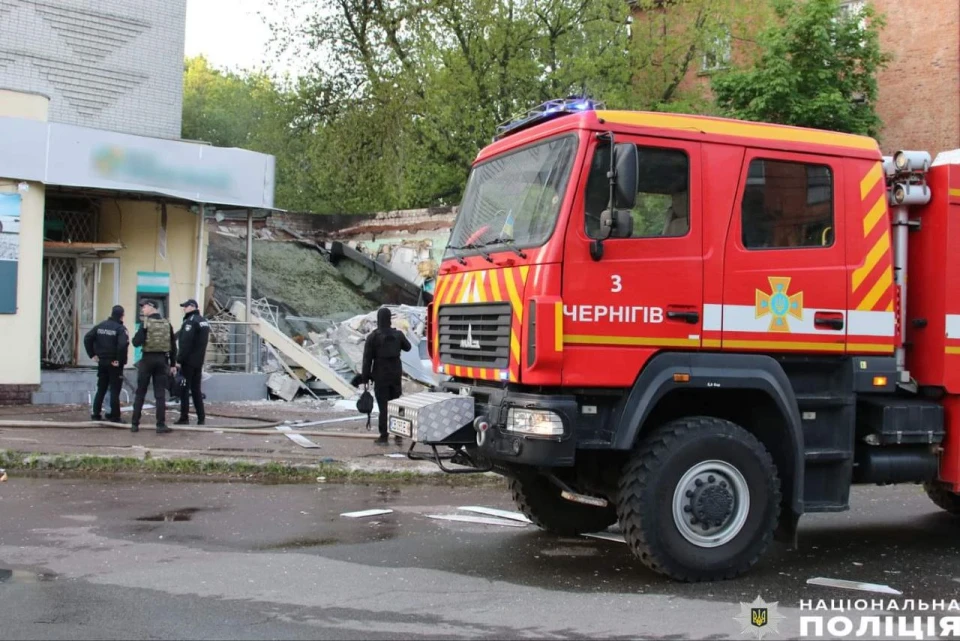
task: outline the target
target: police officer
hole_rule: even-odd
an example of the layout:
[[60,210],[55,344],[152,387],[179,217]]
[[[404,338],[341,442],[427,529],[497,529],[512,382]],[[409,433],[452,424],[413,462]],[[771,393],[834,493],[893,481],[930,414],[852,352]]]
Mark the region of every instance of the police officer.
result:
[[209,338],[210,328],[208,321],[199,313],[198,304],[194,299],[190,299],[181,304],[185,314],[179,334],[178,362],[184,381],[181,399],[180,416],[176,424],[185,425],[189,423],[189,401],[192,394],[197,419],[197,425],[205,424],[205,413],[201,387],[203,366]]
[[[401,396],[402,372],[401,351],[411,351],[411,345],[403,332],[391,327],[391,311],[384,306],[378,312],[377,318],[378,328],[369,334],[365,342],[361,376],[364,383],[374,381],[374,395],[377,401],[379,410],[379,438],[374,442],[378,445],[388,445],[387,420],[388,402]],[[398,445],[403,440],[398,435],[395,439]]]
[[171,324],[159,314],[157,302],[149,299],[141,302],[143,321],[132,342],[135,347],[142,347],[142,357],[138,364],[138,384],[135,398],[131,428],[132,433],[138,431],[147,389],[152,381],[156,400],[157,420],[156,433],[161,434],[172,431],[165,423],[167,377],[175,372],[177,346]]
[[98,383],[91,416],[92,420],[99,421],[103,420],[101,415],[103,402],[108,390],[110,394],[110,413],[106,420],[120,424],[121,418],[119,396],[123,381],[122,372],[127,360],[127,354],[130,341],[129,334],[123,323],[125,309],[118,305],[113,307],[110,317],[92,328],[84,337],[84,346],[88,357],[96,361],[98,365]]

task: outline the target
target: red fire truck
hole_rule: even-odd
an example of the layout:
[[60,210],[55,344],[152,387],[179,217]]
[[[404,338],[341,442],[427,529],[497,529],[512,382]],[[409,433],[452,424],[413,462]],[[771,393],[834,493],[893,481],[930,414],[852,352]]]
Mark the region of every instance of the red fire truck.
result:
[[937,156],[904,150],[886,158],[872,138],[825,131],[696,116],[609,110],[587,99],[553,100],[502,126],[472,167],[429,311],[429,350],[436,370],[450,378],[439,389],[398,399],[389,406],[389,430],[414,440],[410,456],[428,456],[449,472],[493,471],[506,477],[518,507],[539,527],[563,536],[600,531],[617,523],[631,549],[647,566],[678,581],[718,580],[748,572],[776,536],[795,546],[801,514],[847,510],[851,484],[921,483],[937,506],[960,516],[960,291],[948,283],[960,270],[960,151]]

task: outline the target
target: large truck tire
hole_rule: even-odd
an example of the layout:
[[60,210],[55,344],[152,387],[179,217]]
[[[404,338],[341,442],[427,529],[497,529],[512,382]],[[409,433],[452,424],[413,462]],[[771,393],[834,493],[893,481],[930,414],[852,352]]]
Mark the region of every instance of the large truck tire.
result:
[[924,483],[924,489],[931,500],[940,508],[955,516],[960,516],[960,495],[952,492],[939,483],[928,483]]
[[731,579],[748,571],[766,551],[778,523],[781,495],[777,469],[770,454],[755,436],[733,422],[713,417],[689,417],[676,420],[659,427],[642,440],[621,474],[618,505],[620,525],[626,540],[635,555],[650,569],[677,580],[689,582]]
[[553,534],[569,536],[602,531],[617,522],[616,508],[611,505],[603,508],[571,502],[561,497],[561,490],[542,475],[533,473],[509,476],[509,486],[518,509],[538,527]]

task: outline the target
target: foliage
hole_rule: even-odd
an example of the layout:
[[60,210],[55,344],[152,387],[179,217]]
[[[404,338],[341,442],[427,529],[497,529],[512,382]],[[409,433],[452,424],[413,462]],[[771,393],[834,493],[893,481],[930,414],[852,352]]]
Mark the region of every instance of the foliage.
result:
[[838,0],[779,0],[776,4],[777,23],[759,34],[760,55],[755,65],[715,76],[712,85],[718,105],[729,115],[739,118],[877,136],[881,124],[874,107],[878,92],[876,74],[890,59],[879,46],[879,32],[886,23],[867,2],[861,15],[841,13]]
[[458,203],[469,167],[480,148],[490,142],[498,124],[548,99],[586,93],[614,108],[671,110],[704,104],[698,86],[684,86],[684,79],[721,28],[738,23],[747,11],[736,0],[684,0],[681,12],[665,11],[657,0],[637,0],[633,7],[619,0],[270,0],[284,18],[273,26],[276,55],[292,54],[308,63],[309,71],[296,88],[300,108],[296,126],[310,136],[308,163],[317,182],[315,210],[352,212]]

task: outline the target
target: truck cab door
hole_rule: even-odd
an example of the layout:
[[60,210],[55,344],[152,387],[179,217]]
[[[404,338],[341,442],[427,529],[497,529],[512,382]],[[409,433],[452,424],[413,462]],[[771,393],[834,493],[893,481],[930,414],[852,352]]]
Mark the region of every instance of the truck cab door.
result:
[[734,351],[790,352],[845,354],[848,318],[843,191],[836,187],[843,184],[843,159],[827,156],[749,149],[745,154],[725,252],[722,318],[722,349]]
[[639,160],[638,195],[632,212],[633,230],[629,238],[611,238],[603,241],[603,257],[595,262],[589,248],[598,231],[600,213],[608,207],[610,151],[608,141],[591,141],[566,235],[562,282],[564,353],[563,385],[572,386],[603,387],[630,387],[649,358],[661,350],[699,350],[703,317],[703,273],[700,161],[700,143],[616,134],[616,144],[629,143],[637,145]]

